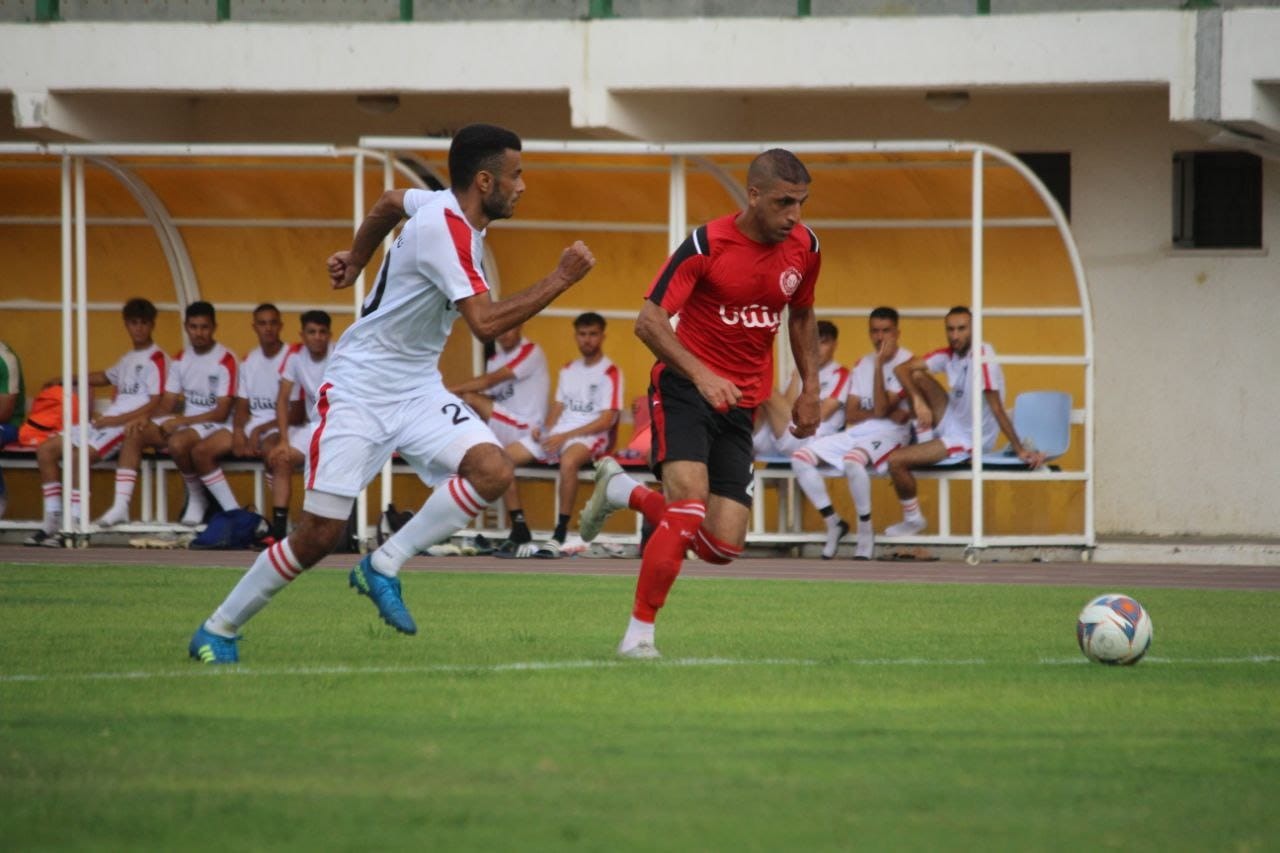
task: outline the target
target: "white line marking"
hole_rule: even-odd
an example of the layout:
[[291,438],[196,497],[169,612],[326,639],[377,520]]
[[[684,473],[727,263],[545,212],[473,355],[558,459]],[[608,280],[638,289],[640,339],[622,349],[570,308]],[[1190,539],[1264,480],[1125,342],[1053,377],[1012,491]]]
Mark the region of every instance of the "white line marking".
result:
[[[436,674],[526,672],[580,670],[643,666],[697,667],[762,666],[848,666],[852,667],[981,666],[1007,663],[979,658],[965,659],[894,658],[833,660],[789,659],[742,659],[711,657],[707,658],[673,658],[644,663],[603,659],[598,660],[533,661],[490,664],[440,664],[417,666],[353,666],[343,665],[308,667],[258,668],[247,666],[192,666],[179,670],[46,674],[0,674],[0,683],[19,683],[65,681],[119,681],[228,676],[290,677],[324,675]],[[1280,655],[1255,655],[1246,657],[1182,658],[1145,657],[1142,662],[1154,664],[1268,664],[1280,662]],[[1038,665],[1081,665],[1091,663],[1083,657],[1067,658],[1042,658],[1034,663]]]

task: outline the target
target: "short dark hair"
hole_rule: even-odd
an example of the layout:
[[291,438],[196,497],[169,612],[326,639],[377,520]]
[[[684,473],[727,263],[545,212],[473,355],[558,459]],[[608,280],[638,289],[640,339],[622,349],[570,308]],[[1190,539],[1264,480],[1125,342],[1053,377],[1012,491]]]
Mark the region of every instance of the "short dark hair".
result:
[[891,321],[896,327],[899,323],[899,314],[897,310],[891,307],[885,306],[879,306],[872,310],[869,316],[869,320],[884,319]]
[[194,317],[201,316],[208,317],[210,321],[216,324],[216,313],[213,305],[206,301],[197,301],[189,304],[185,310],[184,319],[189,320]]
[[830,321],[823,320],[817,322],[817,335],[819,339],[829,339],[834,340],[838,339],[839,333],[838,327]]
[[748,168],[747,181],[749,186],[765,187],[777,179],[794,184],[811,184],[811,177],[806,168],[796,155],[785,149],[775,148],[766,151],[755,157]]
[[157,309],[152,302],[144,298],[135,297],[125,303],[122,310],[122,315],[125,320],[138,319],[148,322],[154,322],[157,316]]
[[606,320],[603,316],[596,312],[589,311],[581,314],[574,320],[573,325],[575,329],[591,326],[598,326],[603,330],[607,325]]
[[321,325],[326,328],[331,328],[331,318],[327,311],[316,309],[304,312],[301,316],[300,321],[302,326],[309,324]]
[[947,313],[947,317],[957,314],[963,314],[971,317],[972,315],[970,309],[964,305],[955,305]]
[[265,311],[273,311],[279,315],[280,311],[276,305],[272,303],[261,303],[253,309],[252,314],[254,316],[259,313]]
[[463,190],[470,186],[479,171],[494,171],[500,167],[502,158],[507,150],[521,151],[522,145],[519,136],[512,131],[498,126],[486,124],[473,124],[462,128],[453,137],[448,156],[448,168],[451,185],[456,190]]

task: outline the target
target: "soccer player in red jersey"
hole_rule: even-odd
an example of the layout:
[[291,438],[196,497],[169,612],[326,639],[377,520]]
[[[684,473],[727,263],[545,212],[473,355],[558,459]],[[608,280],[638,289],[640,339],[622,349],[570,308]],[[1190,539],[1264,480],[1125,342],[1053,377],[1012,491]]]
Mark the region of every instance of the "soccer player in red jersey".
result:
[[631,620],[617,652],[624,657],[657,658],[653,625],[690,547],[705,561],[724,565],[742,554],[753,495],[753,410],[771,395],[773,376],[773,342],[787,307],[790,342],[803,387],[792,408],[793,433],[798,437],[812,436],[820,420],[817,335],[813,304],[820,263],[818,238],[800,221],[811,178],[801,161],[789,151],[774,148],[754,158],[747,172],[747,208],[697,227],[668,260],[649,290],[636,324],[636,334],[656,356],[649,393],[653,427],[653,464],[666,496],[637,483],[610,457],[597,463],[596,488],[579,521],[583,540],[594,539],[608,513],[626,506],[642,513],[655,529],[644,551]]

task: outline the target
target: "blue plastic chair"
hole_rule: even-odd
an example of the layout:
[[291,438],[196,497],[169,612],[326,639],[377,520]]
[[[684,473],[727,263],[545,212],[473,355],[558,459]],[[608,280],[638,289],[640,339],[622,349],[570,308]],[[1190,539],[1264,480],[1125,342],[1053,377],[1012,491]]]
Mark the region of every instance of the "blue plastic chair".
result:
[[[1046,464],[1062,456],[1069,449],[1072,399],[1069,393],[1054,391],[1034,391],[1020,393],[1015,400],[1012,421],[1015,432],[1024,443],[1029,440],[1032,447],[1046,455]],[[1007,444],[1003,449],[983,454],[983,467],[1019,468],[1025,465]],[[969,453],[947,458],[931,467],[950,467],[968,463]]]

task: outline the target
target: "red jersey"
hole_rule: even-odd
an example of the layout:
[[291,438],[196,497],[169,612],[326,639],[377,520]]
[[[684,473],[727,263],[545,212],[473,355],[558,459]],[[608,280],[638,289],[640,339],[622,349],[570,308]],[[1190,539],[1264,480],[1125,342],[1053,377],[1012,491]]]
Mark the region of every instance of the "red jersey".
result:
[[671,256],[645,296],[679,319],[675,333],[681,344],[717,374],[733,382],[742,391],[741,408],[755,408],[771,395],[773,383],[773,346],[784,306],[811,307],[821,262],[818,237],[806,226],[798,224],[782,244],[761,244],[744,235],[735,224],[736,213],[713,220],[695,230]]

